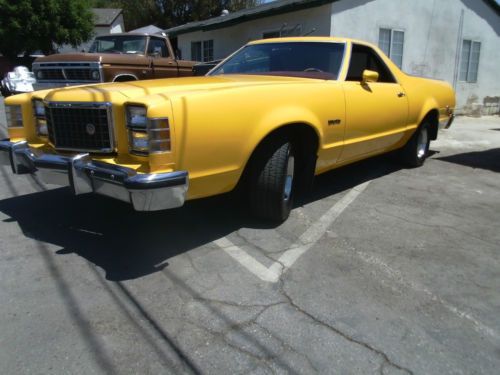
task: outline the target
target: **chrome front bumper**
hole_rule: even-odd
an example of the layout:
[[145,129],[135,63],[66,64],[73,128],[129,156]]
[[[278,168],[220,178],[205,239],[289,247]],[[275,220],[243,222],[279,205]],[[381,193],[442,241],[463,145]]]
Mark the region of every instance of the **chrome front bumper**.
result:
[[154,211],[183,206],[188,188],[188,172],[180,171],[166,173],[140,174],[133,169],[99,161],[93,161],[87,153],[65,156],[41,153],[30,148],[27,142],[12,142],[3,139],[0,143],[0,165],[10,165],[14,174],[39,173],[43,181],[50,184],[69,186],[75,195],[87,193],[96,193],[131,203],[136,211]]

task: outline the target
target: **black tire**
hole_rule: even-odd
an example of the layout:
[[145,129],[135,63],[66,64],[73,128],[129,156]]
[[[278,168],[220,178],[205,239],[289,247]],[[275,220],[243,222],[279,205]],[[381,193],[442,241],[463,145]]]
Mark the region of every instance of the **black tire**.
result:
[[430,143],[430,122],[424,121],[415,132],[407,143],[402,150],[401,154],[404,164],[411,168],[419,167],[423,165],[428,155]]
[[250,209],[253,215],[262,219],[281,222],[287,219],[291,210],[295,193],[295,178],[296,167],[294,149],[293,145],[287,137],[276,137],[270,139],[260,146],[254,159],[251,171],[249,188],[250,202]]

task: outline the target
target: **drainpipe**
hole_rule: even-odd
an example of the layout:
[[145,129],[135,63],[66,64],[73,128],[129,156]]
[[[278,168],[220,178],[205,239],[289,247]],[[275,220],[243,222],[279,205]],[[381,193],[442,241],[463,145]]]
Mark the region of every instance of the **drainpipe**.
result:
[[455,66],[453,78],[453,87],[456,92],[456,90],[459,72],[460,59],[463,35],[464,12],[462,8],[461,12],[459,24],[458,34],[457,39],[457,44],[455,60]]

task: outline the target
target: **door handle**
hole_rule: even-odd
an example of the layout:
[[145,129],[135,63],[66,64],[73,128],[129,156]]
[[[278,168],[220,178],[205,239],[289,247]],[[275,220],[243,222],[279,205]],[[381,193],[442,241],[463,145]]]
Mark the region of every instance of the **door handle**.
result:
[[396,95],[400,98],[405,96],[405,93],[403,92],[400,92]]

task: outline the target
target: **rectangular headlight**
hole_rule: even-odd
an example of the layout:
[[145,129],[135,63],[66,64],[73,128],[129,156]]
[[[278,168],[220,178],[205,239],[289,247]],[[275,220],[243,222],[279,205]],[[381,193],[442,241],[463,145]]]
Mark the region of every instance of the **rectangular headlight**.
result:
[[132,152],[141,155],[147,155],[149,152],[149,141],[147,132],[143,131],[129,130],[129,138],[130,148]]
[[34,99],[33,102],[33,109],[35,117],[40,118],[44,118],[45,116],[45,106],[42,100],[38,99]]
[[8,127],[22,127],[23,125],[22,112],[22,107],[19,105],[6,105],[5,108],[7,124]]
[[129,105],[130,106],[126,106],[126,120],[128,128],[139,128],[146,129],[147,126],[146,107]]
[[37,134],[38,136],[47,137],[48,135],[48,130],[47,123],[45,119],[37,118],[36,121],[36,126]]

